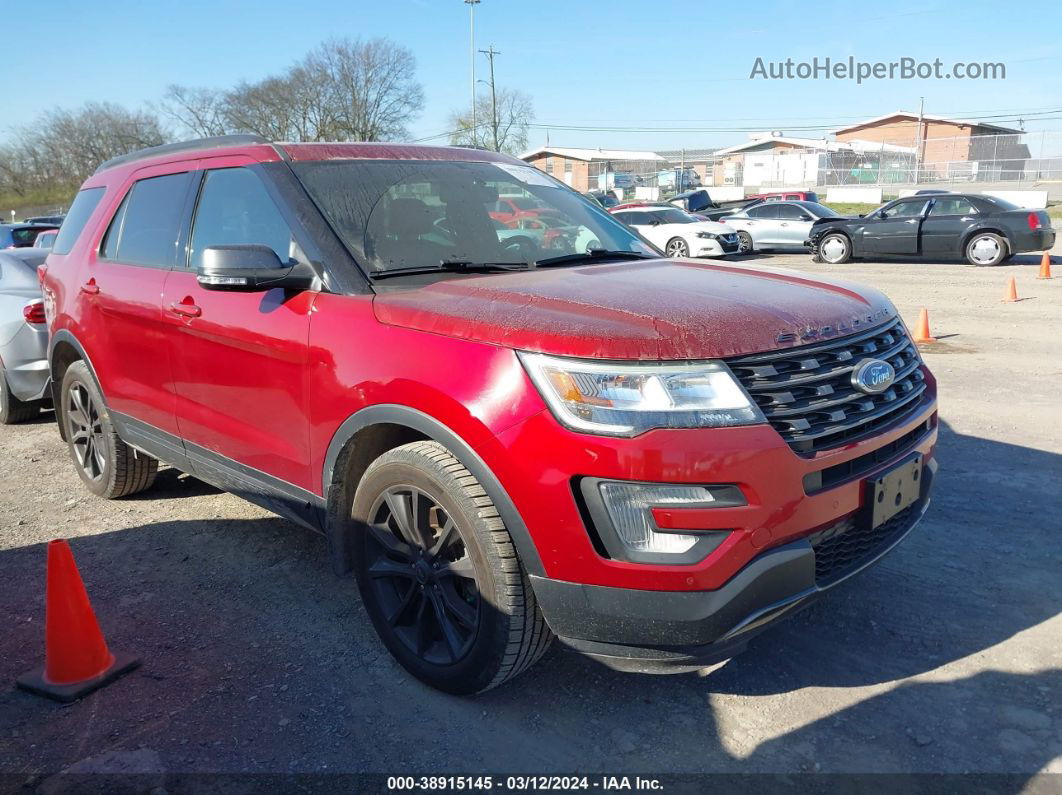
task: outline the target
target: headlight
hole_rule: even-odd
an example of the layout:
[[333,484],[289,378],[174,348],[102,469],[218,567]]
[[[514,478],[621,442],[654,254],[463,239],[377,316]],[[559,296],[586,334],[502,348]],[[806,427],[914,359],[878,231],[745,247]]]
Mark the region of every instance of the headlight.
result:
[[720,427],[761,423],[766,420],[723,363],[712,361],[698,363],[650,364],[597,362],[520,352],[519,357],[558,421],[574,430],[606,435],[633,436],[654,428]]
[[695,237],[706,239],[715,239],[718,237],[716,234],[705,232],[697,232]]

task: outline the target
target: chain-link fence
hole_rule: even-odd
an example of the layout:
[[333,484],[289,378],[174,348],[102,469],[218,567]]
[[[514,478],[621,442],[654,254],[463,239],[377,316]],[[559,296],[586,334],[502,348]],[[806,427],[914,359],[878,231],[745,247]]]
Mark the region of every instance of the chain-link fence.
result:
[[888,190],[926,184],[967,184],[975,190],[978,183],[1000,184],[1016,188],[1052,186],[1052,193],[1062,194],[1062,131],[1041,131],[1025,133],[975,136],[931,137],[905,145],[891,142],[828,140],[800,145],[768,139],[735,151],[700,148],[655,151],[656,159],[601,160],[588,163],[588,190],[611,190],[620,198],[653,200],[698,187],[716,188],[712,195],[742,190],[745,194],[787,188],[810,188],[834,186],[880,186]]

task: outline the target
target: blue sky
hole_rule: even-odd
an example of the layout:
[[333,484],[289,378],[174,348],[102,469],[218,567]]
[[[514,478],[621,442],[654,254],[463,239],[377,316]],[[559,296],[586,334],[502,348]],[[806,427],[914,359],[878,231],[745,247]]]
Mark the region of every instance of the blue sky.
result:
[[[970,116],[997,112],[1026,117],[1028,130],[1062,130],[1062,117],[1036,122],[1035,112],[1062,107],[1061,3],[1030,0],[1012,4],[844,0],[729,2],[695,0],[484,0],[476,8],[476,48],[492,44],[503,53],[496,60],[498,85],[522,88],[534,98],[538,124],[607,127],[734,127],[783,130],[796,135],[818,135],[794,127],[840,124],[902,108],[913,110],[924,95],[927,113]],[[0,93],[0,132],[49,108],[106,100],[136,107],[158,100],[168,83],[223,87],[281,70],[328,36],[387,36],[413,50],[426,97],[424,112],[411,126],[417,138],[446,131],[449,112],[467,103],[469,88],[468,7],[459,0],[287,0],[176,0],[140,2],[52,0],[44,17],[28,3],[8,3],[3,27],[28,33],[0,57],[0,84],[22,88]],[[923,80],[854,82],[831,80],[769,82],[747,78],[757,55],[769,60],[849,57],[867,61],[891,61],[906,56],[922,60],[1005,62],[1008,79],[996,81]],[[721,146],[746,140],[747,132],[634,132],[554,129],[548,135],[554,145],[665,149]],[[533,129],[531,144],[545,143],[546,130]],[[478,76],[485,76],[486,60],[477,54]]]

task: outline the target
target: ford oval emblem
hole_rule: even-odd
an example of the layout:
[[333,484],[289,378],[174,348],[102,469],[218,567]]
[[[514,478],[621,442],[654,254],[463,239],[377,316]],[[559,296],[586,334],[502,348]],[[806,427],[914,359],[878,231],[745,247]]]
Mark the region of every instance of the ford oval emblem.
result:
[[885,391],[893,384],[895,377],[895,371],[891,364],[885,361],[876,359],[864,359],[858,363],[852,371],[851,380],[853,386],[862,392],[868,394],[878,394]]

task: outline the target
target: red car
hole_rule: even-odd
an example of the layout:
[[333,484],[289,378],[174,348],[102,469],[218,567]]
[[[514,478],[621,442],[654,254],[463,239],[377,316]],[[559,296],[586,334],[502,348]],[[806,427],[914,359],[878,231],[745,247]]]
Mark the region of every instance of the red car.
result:
[[[273,144],[248,135],[141,151],[103,164],[79,192],[41,274],[50,333],[49,362],[59,426],[81,479],[92,494],[113,499],[149,488],[160,460],[323,533],[335,571],[356,574],[366,611],[387,648],[413,676],[450,693],[473,693],[501,684],[539,660],[553,638],[615,666],[640,670],[689,670],[732,656],[769,625],[877,560],[910,532],[928,506],[937,431],[935,383],[890,301],[873,289],[696,261],[663,259],[626,227],[558,181],[502,153],[393,144]],[[581,250],[540,249],[491,223],[489,209],[499,196],[523,190],[599,245]]]
[[535,199],[524,197],[501,196],[494,202],[494,209],[489,213],[492,218],[508,225],[523,218],[538,218],[543,215],[557,216],[552,208],[543,205]]

